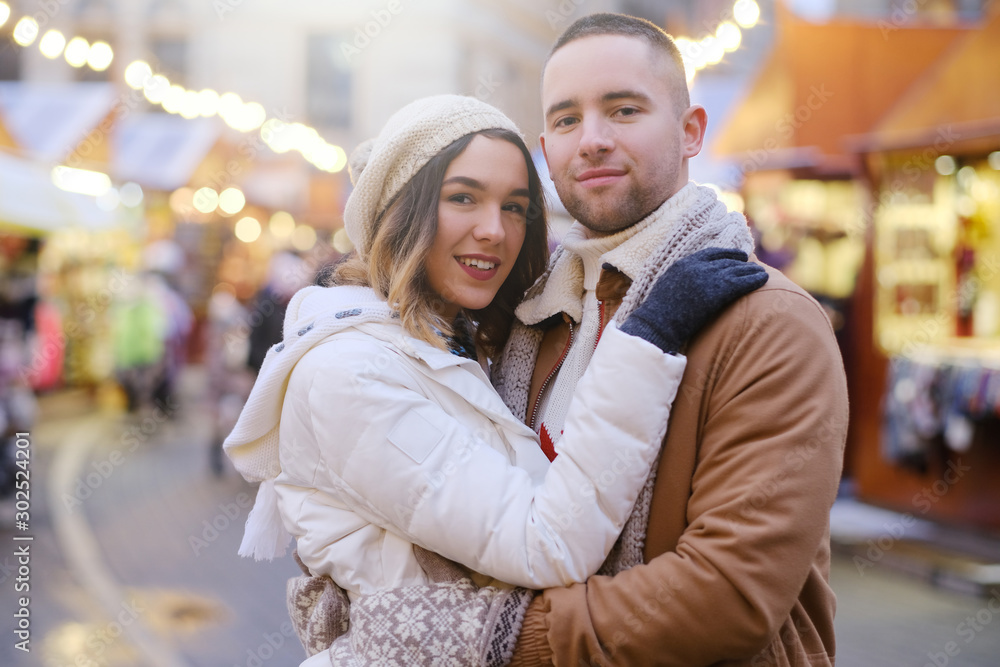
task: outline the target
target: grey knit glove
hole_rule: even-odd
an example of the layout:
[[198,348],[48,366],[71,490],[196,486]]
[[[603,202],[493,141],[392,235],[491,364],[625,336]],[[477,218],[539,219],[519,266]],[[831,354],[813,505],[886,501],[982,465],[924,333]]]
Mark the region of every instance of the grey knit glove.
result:
[[626,319],[620,328],[624,332],[643,338],[668,353],[678,353],[691,338],[735,300],[765,284],[768,278],[763,266],[749,262],[746,253],[738,249],[707,248],[674,262],[655,283],[644,301]]

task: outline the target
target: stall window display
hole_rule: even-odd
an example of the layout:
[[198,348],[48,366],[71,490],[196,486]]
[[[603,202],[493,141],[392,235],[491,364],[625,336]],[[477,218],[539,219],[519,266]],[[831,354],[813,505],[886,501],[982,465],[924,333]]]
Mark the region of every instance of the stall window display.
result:
[[865,253],[863,199],[859,186],[852,181],[834,180],[829,181],[793,179],[789,173],[760,174],[749,180],[745,189],[747,196],[747,213],[759,234],[758,254],[763,261],[778,268],[822,302],[835,327],[839,329],[843,322],[843,303],[853,294],[859,269]]
[[61,383],[67,386],[82,386],[102,390],[102,398],[114,394],[114,354],[112,328],[112,312],[116,302],[134,277],[125,267],[137,265],[141,245],[124,231],[90,232],[66,230],[50,234],[39,257],[40,312],[45,313],[45,322],[56,322],[59,330],[55,338],[47,341],[37,350],[33,365],[41,368],[51,361],[57,343],[62,345]]
[[972,160],[963,165],[951,156],[940,156],[931,168],[918,172],[906,157],[891,159],[888,182],[891,187],[883,189],[882,203],[876,214],[876,342],[889,355],[902,354],[921,345],[968,345],[970,338],[989,341],[1000,336],[1000,237],[995,231],[1000,223],[1000,169],[1000,158]]
[[30,430],[35,421],[37,407],[26,370],[30,361],[31,342],[36,328],[34,312],[37,299],[36,284],[37,240],[3,234],[0,238],[0,498],[14,493],[17,470],[15,441],[17,433]]
[[923,171],[913,169],[913,157],[888,156],[884,193],[876,218],[876,342],[891,359],[883,407],[883,457],[896,464],[925,469],[938,441],[954,452],[964,452],[974,443],[977,426],[1000,417],[1000,185],[1000,151],[983,158],[959,158],[941,155]]

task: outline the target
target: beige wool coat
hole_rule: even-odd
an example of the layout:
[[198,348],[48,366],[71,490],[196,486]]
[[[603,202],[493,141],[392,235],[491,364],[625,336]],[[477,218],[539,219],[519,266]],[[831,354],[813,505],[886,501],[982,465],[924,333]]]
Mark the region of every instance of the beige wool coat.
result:
[[[834,625],[835,597],[828,580],[830,562],[829,513],[839,485],[848,420],[846,380],[841,359],[828,318],[816,301],[779,272],[769,268],[767,285],[737,301],[690,343],[686,368],[665,439],[650,509],[644,564],[613,577],[593,576],[587,583],[545,590],[529,608],[512,665],[782,665],[832,665],[835,657]],[[560,357],[570,335],[565,321],[545,332],[529,395],[529,412],[543,381]],[[609,321],[630,284],[628,276],[606,268],[597,289]]]

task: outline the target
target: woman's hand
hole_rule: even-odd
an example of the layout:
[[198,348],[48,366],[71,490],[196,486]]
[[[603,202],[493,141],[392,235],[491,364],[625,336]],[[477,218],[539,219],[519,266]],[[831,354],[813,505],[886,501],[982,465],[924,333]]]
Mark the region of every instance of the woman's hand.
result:
[[641,337],[669,353],[679,352],[687,342],[727,306],[740,297],[759,288],[767,282],[768,277],[762,265],[749,262],[747,254],[738,249],[707,248],[678,260],[657,280],[647,297],[624,322],[620,328],[624,332]]

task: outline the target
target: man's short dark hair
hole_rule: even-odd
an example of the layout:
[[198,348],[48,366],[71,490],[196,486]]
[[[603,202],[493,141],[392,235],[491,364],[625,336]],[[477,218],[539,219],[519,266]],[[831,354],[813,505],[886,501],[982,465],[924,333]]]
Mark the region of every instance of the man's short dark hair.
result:
[[571,24],[559,37],[550,51],[543,66],[543,71],[554,54],[566,44],[586,37],[604,35],[618,35],[643,39],[655,50],[666,56],[675,67],[681,78],[680,93],[682,97],[679,101],[680,110],[688,109],[690,102],[683,59],[673,38],[657,25],[648,20],[623,14],[609,13],[596,13],[582,17]]

